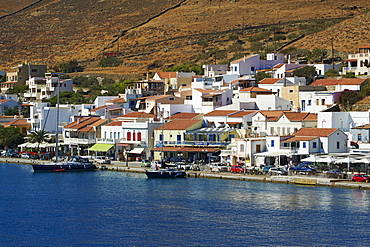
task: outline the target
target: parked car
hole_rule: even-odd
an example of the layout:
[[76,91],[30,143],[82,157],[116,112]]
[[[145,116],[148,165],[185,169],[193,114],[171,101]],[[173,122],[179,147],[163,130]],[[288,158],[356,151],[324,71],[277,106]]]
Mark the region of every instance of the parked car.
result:
[[11,158],[19,158],[20,156],[17,151],[10,149],[7,150],[2,152],[2,156],[4,157]]
[[283,169],[279,167],[273,167],[269,169],[268,174],[271,175],[288,175],[287,171],[286,171]]
[[368,182],[370,180],[370,176],[365,174],[354,174],[352,178],[352,181],[357,182]]
[[347,174],[343,173],[343,171],[336,169],[332,169],[327,172],[327,177],[332,178],[347,178]]
[[213,163],[215,164],[211,164],[209,167],[211,172],[227,172],[228,170],[228,168],[226,164],[218,163]]
[[265,165],[262,169],[262,173],[265,174],[267,174],[269,172],[270,168],[276,167],[273,165]]
[[35,159],[35,156],[31,154],[27,153],[22,153],[21,156],[21,158],[26,159]]
[[106,157],[102,157],[98,156],[99,157],[95,157],[95,162],[99,164],[111,164],[111,160],[110,159]]
[[141,165],[139,166],[144,167],[150,167],[151,166],[151,162],[148,160],[144,159],[141,161]]
[[293,167],[291,167],[291,170],[298,172],[316,172],[317,170],[317,168],[311,165],[307,164],[298,164],[297,166]]
[[233,165],[235,166],[231,166],[230,171],[230,172],[237,173],[245,173],[245,169],[247,169],[243,166],[239,165]]

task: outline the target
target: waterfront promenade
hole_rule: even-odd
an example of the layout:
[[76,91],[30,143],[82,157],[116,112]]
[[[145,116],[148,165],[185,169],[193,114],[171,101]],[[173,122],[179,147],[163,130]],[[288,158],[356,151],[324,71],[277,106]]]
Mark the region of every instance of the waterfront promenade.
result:
[[[318,173],[315,175],[298,175],[280,176],[258,175],[243,174],[227,172],[219,172],[221,173],[206,171],[191,171],[191,170],[186,172],[188,177],[218,179],[227,179],[247,181],[282,183],[311,186],[325,186],[343,188],[357,189],[370,190],[370,183],[353,182],[349,179],[339,179],[327,178],[324,173]],[[124,172],[145,173],[146,170],[151,169],[150,167],[141,167],[139,162],[127,162],[112,161],[112,163],[108,165],[106,164],[102,165],[98,164],[96,165],[102,170]],[[27,165],[47,163],[51,161],[15,158],[0,158],[0,163],[6,163],[23,164]]]

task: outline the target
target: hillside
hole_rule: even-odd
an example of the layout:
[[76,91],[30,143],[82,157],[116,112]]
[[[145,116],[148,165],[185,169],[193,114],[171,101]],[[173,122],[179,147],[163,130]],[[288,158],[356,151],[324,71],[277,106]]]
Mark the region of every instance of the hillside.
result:
[[[369,43],[369,16],[370,2],[366,0],[351,1],[317,0],[279,0],[226,0],[170,0],[164,1],[152,0],[39,0],[33,5],[14,14],[1,18],[0,27],[1,36],[0,51],[1,56],[0,69],[6,69],[26,59],[31,62],[46,63],[51,67],[76,58],[86,69],[87,73],[102,73],[127,75],[162,69],[186,62],[198,60],[200,54],[213,49],[224,50],[236,43],[230,39],[230,35],[237,35],[239,44],[238,53],[243,54],[251,52],[251,43],[249,37],[265,32],[273,25],[278,26],[283,34],[300,33],[302,25],[319,26],[329,22],[333,25],[324,31],[308,35],[291,45],[300,48],[320,48],[331,49],[331,41],[334,36],[335,50],[345,52],[355,52],[358,46]],[[122,67],[103,69],[97,67],[97,62],[105,51],[120,51],[123,62]],[[14,12],[33,2],[16,0],[11,3],[0,3],[0,14]],[[223,59],[229,59],[236,53],[229,50]],[[213,57],[210,62],[218,61]]]

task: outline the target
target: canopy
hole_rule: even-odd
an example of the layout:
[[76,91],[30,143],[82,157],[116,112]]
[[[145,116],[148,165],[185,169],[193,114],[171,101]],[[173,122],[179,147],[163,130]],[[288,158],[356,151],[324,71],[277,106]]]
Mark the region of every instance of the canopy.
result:
[[98,144],[94,144],[91,148],[90,146],[89,151],[97,151],[106,152],[114,146],[114,144],[108,144],[96,143]]
[[301,160],[301,161],[306,162],[318,162],[320,159],[320,157],[313,155],[314,156],[310,156]]
[[317,162],[327,163],[331,163],[337,161],[337,159],[333,157],[329,156],[330,157],[321,157]]
[[141,154],[143,152],[144,148],[135,148],[132,150],[128,152],[130,153]]

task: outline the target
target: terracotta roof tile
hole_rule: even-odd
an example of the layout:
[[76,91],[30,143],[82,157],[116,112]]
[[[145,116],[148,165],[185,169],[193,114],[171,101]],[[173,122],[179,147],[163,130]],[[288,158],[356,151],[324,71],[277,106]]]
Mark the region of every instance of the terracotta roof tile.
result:
[[319,137],[326,137],[330,135],[335,131],[338,130],[335,128],[300,128],[295,134],[294,132],[294,136],[302,136]]
[[317,121],[317,114],[310,113],[292,112],[284,112],[284,115],[290,120],[288,121],[294,122],[311,121]]
[[175,114],[168,118],[166,119],[172,119],[170,120],[179,119],[189,119],[191,120],[200,115],[200,113],[184,113],[180,112],[180,113]]
[[319,138],[316,136],[293,136],[293,137],[283,141],[281,142],[286,142],[301,141],[308,141],[313,140]]
[[360,85],[366,81],[368,79],[354,78],[342,78],[340,79],[320,79],[315,81],[310,84],[310,86],[324,86],[341,85]]
[[259,93],[257,92],[266,93],[274,93],[270,90],[257,87],[249,87],[247,88],[241,89],[240,92],[254,92]]
[[228,116],[232,114],[237,113],[240,111],[238,110],[217,110],[210,112],[204,115],[207,116]]
[[191,127],[203,120],[190,120],[178,119],[167,123],[155,129],[158,130],[186,130]]
[[4,125],[11,126],[27,125],[28,123],[27,124],[27,119],[15,119],[15,120],[5,123],[4,124]]
[[168,78],[176,78],[177,76],[177,72],[157,72],[157,75],[161,78],[163,79]]
[[257,84],[274,84],[280,80],[282,79],[279,78],[266,78],[262,80]]
[[114,121],[112,122],[111,122],[105,125],[106,126],[122,126],[122,123],[125,121]]
[[150,114],[143,112],[138,112],[134,111],[136,112],[132,112],[118,117],[123,118],[156,118],[156,116],[152,114]]
[[257,112],[255,111],[240,111],[229,115],[229,117],[241,117],[255,113]]

